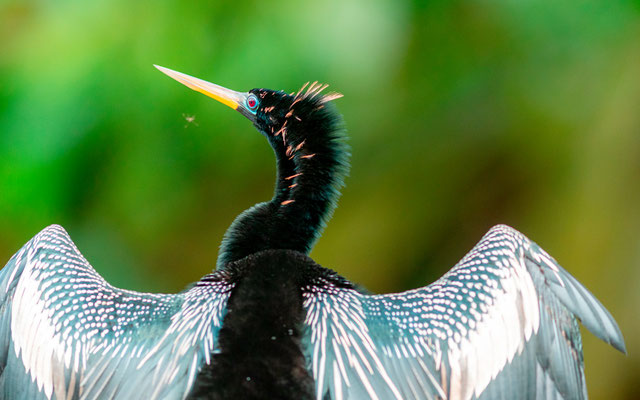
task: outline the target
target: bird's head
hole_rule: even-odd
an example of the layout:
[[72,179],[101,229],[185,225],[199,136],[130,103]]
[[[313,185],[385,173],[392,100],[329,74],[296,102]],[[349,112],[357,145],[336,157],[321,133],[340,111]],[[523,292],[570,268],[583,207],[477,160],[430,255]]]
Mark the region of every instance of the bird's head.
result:
[[[238,92],[167,68],[155,66],[162,72],[190,88],[206,95],[238,111],[253,123],[256,127],[269,141],[277,153],[281,151],[288,156],[298,153],[302,156],[313,154],[312,149],[320,142],[327,144],[339,138],[341,121],[334,109],[326,103],[343,96],[333,92],[325,94],[320,93],[328,86],[318,83],[306,84],[296,93],[289,93],[265,89],[253,89],[247,92]],[[307,152],[300,152],[304,147]]]

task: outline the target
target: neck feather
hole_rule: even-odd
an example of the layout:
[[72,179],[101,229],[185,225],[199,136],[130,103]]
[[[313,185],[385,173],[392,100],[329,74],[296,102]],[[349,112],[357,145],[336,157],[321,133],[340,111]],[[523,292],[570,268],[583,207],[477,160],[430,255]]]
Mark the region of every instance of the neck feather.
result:
[[270,201],[258,204],[240,214],[226,232],[221,246],[217,264],[218,269],[224,268],[229,262],[236,261],[256,252],[272,249],[286,249],[308,254],[335,209],[344,178],[348,172],[348,148],[344,141],[344,132],[341,119],[329,104],[322,106],[313,118],[306,121],[296,118],[294,123],[285,124],[279,133],[264,132],[274,150],[277,163],[277,176],[274,196]]

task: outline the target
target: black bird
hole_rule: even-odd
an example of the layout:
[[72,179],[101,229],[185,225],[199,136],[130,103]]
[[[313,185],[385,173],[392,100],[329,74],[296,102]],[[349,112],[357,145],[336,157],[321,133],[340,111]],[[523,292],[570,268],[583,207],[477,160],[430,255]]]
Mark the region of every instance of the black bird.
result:
[[537,245],[512,228],[502,225],[492,228],[470,252],[444,276],[429,286],[396,294],[374,295],[363,293],[351,283],[307,256],[335,207],[349,163],[342,122],[331,101],[341,96],[335,93],[321,94],[326,85],[314,83],[293,94],[265,89],[237,92],[158,66],[166,75],[239,111],[265,136],[275,152],[278,172],[273,200],[258,204],[238,216],[224,236],[215,272],[205,276],[190,289],[178,294],[139,293],[112,287],[93,269],[61,227],[53,225],[39,233],[14,255],[0,272],[0,396],[5,399],[370,399],[583,399],[587,397],[578,319],[599,338],[625,353],[624,340],[615,321],[599,301]]

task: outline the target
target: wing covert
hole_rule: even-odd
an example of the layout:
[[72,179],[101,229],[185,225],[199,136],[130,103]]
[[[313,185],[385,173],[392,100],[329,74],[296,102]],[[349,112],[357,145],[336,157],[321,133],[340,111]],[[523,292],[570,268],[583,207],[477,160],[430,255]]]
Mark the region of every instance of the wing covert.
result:
[[136,398],[141,393],[148,393],[148,399],[178,399],[186,397],[197,372],[215,348],[217,335],[224,314],[230,286],[222,281],[202,282],[188,291],[177,294],[149,294],[115,288],[107,283],[81,255],[63,228],[53,225],[40,232],[17,253],[0,272],[0,397],[10,398],[83,399],[117,399]]
[[369,398],[390,399],[581,399],[586,398],[580,334],[576,318],[598,337],[624,352],[624,343],[617,325],[606,309],[579,283],[533,242],[512,228],[501,225],[495,227],[452,269],[431,285],[397,294],[365,295],[325,280],[309,287],[305,294],[306,322],[306,349],[311,371],[316,381],[316,398],[349,399]]

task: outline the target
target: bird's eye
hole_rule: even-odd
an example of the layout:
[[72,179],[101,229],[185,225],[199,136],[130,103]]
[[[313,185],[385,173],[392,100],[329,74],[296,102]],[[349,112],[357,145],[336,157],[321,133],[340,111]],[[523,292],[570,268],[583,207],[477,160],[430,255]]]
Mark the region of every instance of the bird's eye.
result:
[[258,99],[255,95],[251,94],[247,97],[246,101],[246,105],[249,110],[254,113],[255,113],[257,109],[259,104],[259,100]]

